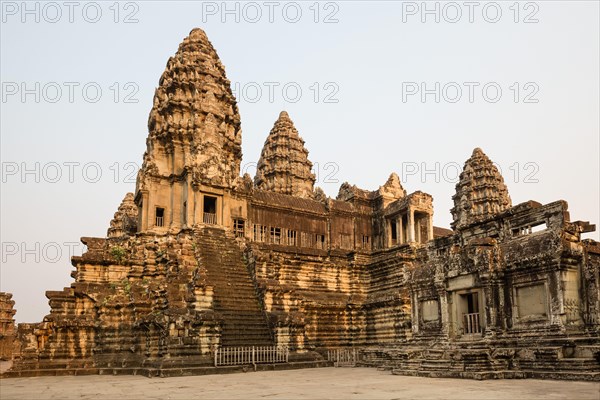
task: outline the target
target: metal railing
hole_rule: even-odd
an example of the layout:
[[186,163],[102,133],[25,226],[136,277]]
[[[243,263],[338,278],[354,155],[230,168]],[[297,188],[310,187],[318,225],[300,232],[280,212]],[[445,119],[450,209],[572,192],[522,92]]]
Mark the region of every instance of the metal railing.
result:
[[203,222],[206,224],[216,224],[217,222],[217,217],[216,213],[212,213],[204,212],[203,215]]
[[359,359],[359,353],[358,349],[354,348],[343,348],[339,349],[335,349],[329,350],[327,352],[328,361],[333,361],[335,367],[354,367]]
[[214,366],[250,365],[261,364],[287,363],[289,358],[289,348],[282,346],[254,346],[250,347],[231,347],[217,348],[214,354]]
[[465,334],[477,334],[482,333],[481,325],[480,324],[479,313],[470,313],[468,314],[463,314],[463,328]]
[[156,217],[156,226],[162,227],[163,225],[164,227],[164,217]]

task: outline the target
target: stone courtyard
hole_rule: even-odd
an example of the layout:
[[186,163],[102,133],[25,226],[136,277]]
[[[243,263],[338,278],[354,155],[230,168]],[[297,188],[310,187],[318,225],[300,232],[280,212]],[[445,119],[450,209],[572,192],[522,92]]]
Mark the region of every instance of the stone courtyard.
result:
[[105,398],[184,399],[197,398],[200,392],[203,399],[372,399],[444,399],[448,400],[479,399],[510,399],[514,400],[557,399],[597,400],[600,396],[600,382],[586,382],[545,381],[528,379],[518,380],[488,380],[484,381],[449,379],[432,379],[417,377],[397,376],[370,368],[320,368],[289,371],[271,371],[241,374],[161,378],[150,379],[136,376],[43,377],[6,379],[0,381],[0,395],[1,399],[70,399]]

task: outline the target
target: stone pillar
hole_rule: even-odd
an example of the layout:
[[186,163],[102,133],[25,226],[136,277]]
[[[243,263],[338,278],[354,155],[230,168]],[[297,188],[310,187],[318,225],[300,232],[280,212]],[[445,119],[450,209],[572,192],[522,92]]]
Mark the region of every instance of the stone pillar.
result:
[[495,283],[493,277],[489,277],[487,283],[486,281],[482,288],[483,292],[482,300],[485,301],[480,305],[480,309],[483,308],[483,311],[479,311],[484,320],[479,323],[486,321],[484,326],[483,322],[482,326],[485,331],[485,337],[491,338],[495,336],[496,330],[498,306],[494,300]]
[[202,207],[202,196],[201,192],[198,191],[197,188],[192,188],[193,196],[193,205],[194,203],[193,212],[193,223],[194,225],[202,222],[202,213],[201,215]]
[[556,297],[552,299],[552,295],[548,296],[550,299],[549,306],[551,315],[550,318],[552,324],[557,325],[563,328],[566,322],[566,314],[564,305],[565,301],[564,297],[564,293],[561,287],[561,271],[555,271],[549,275],[549,286],[547,290],[551,293],[550,294],[556,293]]
[[433,229],[433,218],[431,214],[428,214],[426,221],[427,225],[427,240],[431,240],[434,238]]
[[192,227],[194,223],[194,217],[195,199],[194,192],[192,188],[191,174],[188,173],[186,178],[187,182],[185,199],[186,203],[186,214],[185,218],[186,224],[188,228]]
[[216,201],[215,205],[216,209],[216,224],[222,226],[224,225],[224,205],[223,196],[216,196]]
[[415,232],[414,215],[414,211],[413,209],[409,207],[408,216],[408,242],[410,243],[415,241]]
[[183,188],[183,184],[177,181],[171,184],[171,212],[167,214],[169,214],[170,218],[169,225],[164,224],[170,228],[180,229],[182,225],[182,216]]
[[419,331],[419,311],[418,294],[415,290],[415,292],[413,292],[411,297],[412,303],[411,309],[412,319],[412,323],[411,325],[413,334],[417,334]]
[[148,229],[148,222],[150,217],[149,214],[149,195],[148,191],[143,190],[145,191],[142,191],[142,199],[141,216],[140,221],[141,219],[141,225],[139,228],[140,231],[147,231]]
[[406,239],[404,237],[403,217],[402,215],[401,215],[399,215],[397,220],[397,224],[398,236],[397,236],[399,244],[404,244]]
[[448,303],[447,294],[442,282],[441,284],[437,284],[437,290],[438,294],[440,311],[441,321],[441,332],[447,337],[451,337],[451,313],[450,304]]

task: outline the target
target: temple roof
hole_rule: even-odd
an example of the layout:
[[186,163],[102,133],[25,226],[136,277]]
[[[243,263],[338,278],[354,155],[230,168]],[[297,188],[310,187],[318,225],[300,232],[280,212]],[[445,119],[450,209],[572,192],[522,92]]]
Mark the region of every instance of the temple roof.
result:
[[304,141],[299,135],[287,112],[282,111],[265,141],[258,164],[255,180],[255,186],[259,189],[306,198],[314,198],[314,189],[315,175],[311,172],[312,164],[308,159],[308,152],[304,146]]
[[455,206],[450,210],[453,216],[452,228],[455,229],[486,220],[511,207],[511,201],[503,178],[494,164],[480,148],[475,148],[470,158],[466,161],[458,182],[456,186],[456,193],[452,198]]
[[379,187],[378,192],[381,195],[385,195],[390,196],[396,198],[402,198],[406,196],[406,191],[403,187],[400,181],[399,177],[396,173],[392,173],[384,185]]
[[148,121],[149,135],[147,142],[148,148],[144,162],[151,168],[156,159],[165,159],[171,148],[180,146],[185,153],[185,167],[189,167],[193,170],[195,182],[230,186],[239,176],[241,157],[241,126],[238,108],[223,66],[215,50],[202,29],[195,28],[183,41],[174,56],[169,59],[155,92],[153,105]]

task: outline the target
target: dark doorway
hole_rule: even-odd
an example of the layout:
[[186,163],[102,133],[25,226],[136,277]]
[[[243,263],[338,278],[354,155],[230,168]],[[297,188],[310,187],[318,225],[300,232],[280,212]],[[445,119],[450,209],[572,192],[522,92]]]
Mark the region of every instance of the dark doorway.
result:
[[481,322],[480,317],[479,311],[478,292],[462,294],[460,296],[461,303],[460,306],[462,313],[463,317],[462,321],[463,329],[464,334],[478,334],[482,332]]
[[398,240],[397,233],[397,225],[395,220],[391,220],[393,221],[390,221],[391,237],[391,244],[393,245],[397,244]]
[[210,196],[204,196],[203,217],[203,222],[207,224],[217,224],[216,220],[217,198]]

